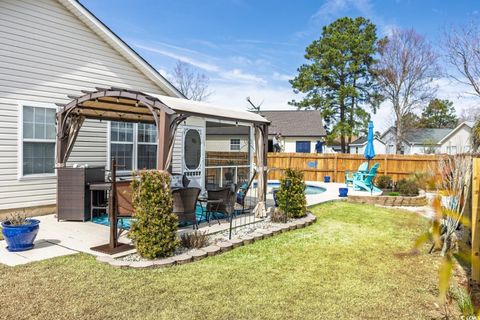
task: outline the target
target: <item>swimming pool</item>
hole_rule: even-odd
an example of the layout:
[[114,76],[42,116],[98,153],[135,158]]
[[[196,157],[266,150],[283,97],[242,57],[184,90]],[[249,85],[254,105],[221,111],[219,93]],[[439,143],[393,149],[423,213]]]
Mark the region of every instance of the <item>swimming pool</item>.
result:
[[[322,187],[318,186],[308,185],[308,183],[305,190],[305,194],[308,195],[317,195],[322,193],[326,191],[326,189]],[[280,183],[278,182],[268,182],[267,185],[267,192],[270,194],[273,188],[278,188],[280,187]]]

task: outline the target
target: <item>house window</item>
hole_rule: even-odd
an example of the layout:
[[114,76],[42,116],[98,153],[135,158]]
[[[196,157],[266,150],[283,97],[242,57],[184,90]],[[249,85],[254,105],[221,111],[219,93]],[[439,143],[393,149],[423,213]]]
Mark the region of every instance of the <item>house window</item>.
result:
[[233,151],[239,151],[240,149],[240,139],[230,139],[230,150]]
[[133,170],[133,151],[134,145],[133,132],[134,126],[132,123],[118,122],[111,122],[111,158],[114,158],[120,171],[129,171]]
[[156,126],[152,124],[146,124],[140,123],[137,125],[138,129],[138,162],[137,169],[152,169],[156,168],[156,158],[157,148],[156,144],[157,134]]
[[119,171],[131,171],[137,169],[152,169],[156,168],[156,163],[157,143],[156,145],[157,135],[156,126],[152,124],[145,124],[141,123],[137,124],[121,122],[112,122],[110,126],[110,138],[111,144],[110,148],[111,158],[115,159],[116,163],[119,167]]
[[299,153],[310,153],[311,151],[310,147],[311,147],[310,141],[296,141],[296,152]]
[[55,165],[55,141],[56,131],[55,116],[56,110],[53,108],[48,108],[27,106],[23,106],[22,115],[23,120],[22,153],[22,176],[42,174],[53,174]]
[[455,146],[447,146],[447,154],[452,154],[452,155],[457,153],[457,147]]

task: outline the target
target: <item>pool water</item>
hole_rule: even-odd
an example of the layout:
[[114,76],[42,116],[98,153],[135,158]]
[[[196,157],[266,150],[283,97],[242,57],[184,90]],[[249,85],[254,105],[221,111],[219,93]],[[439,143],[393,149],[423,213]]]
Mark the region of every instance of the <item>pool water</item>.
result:
[[[317,195],[322,193],[326,191],[326,189],[322,187],[310,185],[307,184],[305,191],[305,194],[308,195]],[[267,185],[267,190],[270,194],[272,190],[274,188],[278,188],[280,187],[280,183],[276,182],[268,182]]]
[[[106,226],[110,226],[108,216],[109,215],[105,214],[103,215],[97,216],[93,218],[91,222],[98,224],[100,224]],[[196,209],[196,218],[199,223],[206,222],[206,217],[202,210],[202,206],[197,204]],[[128,218],[124,219],[120,219],[118,223],[120,228],[126,229],[130,229],[132,220],[131,218]],[[190,225],[192,224],[185,222],[180,222],[178,226],[183,227]],[[216,216],[220,219],[224,219],[225,217],[222,213],[216,212]],[[214,219],[211,214],[211,221]],[[237,214],[239,213],[238,211]]]

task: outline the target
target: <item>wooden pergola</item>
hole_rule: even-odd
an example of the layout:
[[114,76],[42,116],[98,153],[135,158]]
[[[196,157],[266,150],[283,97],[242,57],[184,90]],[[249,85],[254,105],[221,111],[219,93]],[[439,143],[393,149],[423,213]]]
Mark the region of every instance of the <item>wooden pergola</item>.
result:
[[[112,87],[110,88],[96,88],[96,91],[82,91],[83,95],[79,96],[69,96],[71,100],[68,104],[60,105],[60,109],[57,113],[57,155],[56,168],[65,167],[80,130],[85,119],[91,119],[155,124],[157,129],[157,170],[169,170],[172,156],[175,133],[179,124],[190,116],[198,116],[209,118],[233,121],[239,112],[224,110],[223,114],[218,112],[218,107],[185,99],[147,94],[142,92],[126,89]],[[241,122],[250,122],[255,128],[256,165],[258,174],[257,200],[263,204],[264,211],[266,198],[268,128],[269,122],[258,115],[244,112]],[[209,107],[212,111],[209,114]]]

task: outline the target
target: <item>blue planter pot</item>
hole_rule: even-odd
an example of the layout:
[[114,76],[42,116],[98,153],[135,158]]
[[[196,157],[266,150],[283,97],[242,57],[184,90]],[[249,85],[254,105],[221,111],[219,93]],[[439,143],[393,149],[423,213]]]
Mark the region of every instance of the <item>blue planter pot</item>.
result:
[[324,176],[324,181],[325,183],[329,183],[330,181],[330,176]]
[[339,190],[339,197],[347,197],[348,195],[348,188],[344,187],[340,187]]
[[22,225],[11,225],[9,221],[2,222],[2,234],[8,245],[7,249],[12,252],[23,251],[28,250],[33,248],[33,243],[38,233],[40,221],[35,219],[27,219],[26,224]]

